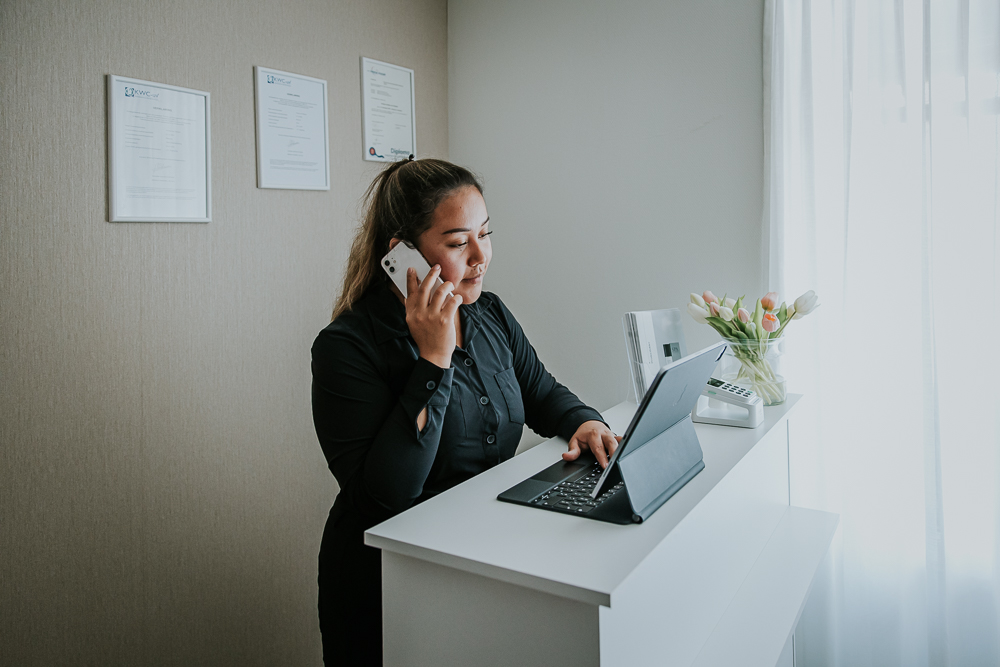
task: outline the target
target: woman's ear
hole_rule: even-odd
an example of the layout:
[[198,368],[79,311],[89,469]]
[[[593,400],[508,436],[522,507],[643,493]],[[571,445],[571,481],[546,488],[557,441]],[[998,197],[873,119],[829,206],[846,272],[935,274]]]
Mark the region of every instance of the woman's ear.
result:
[[395,237],[390,240],[389,245],[389,250],[392,250],[399,242],[400,244],[400,239]]

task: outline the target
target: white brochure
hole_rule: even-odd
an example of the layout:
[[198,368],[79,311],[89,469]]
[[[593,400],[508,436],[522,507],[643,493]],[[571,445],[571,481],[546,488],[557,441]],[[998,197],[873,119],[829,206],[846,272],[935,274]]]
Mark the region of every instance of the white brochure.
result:
[[108,75],[108,153],[110,221],[152,221],[207,222],[211,220],[210,113],[210,93],[168,85]]
[[364,156],[365,160],[389,162],[404,159],[416,152],[414,77],[413,70],[362,57],[361,66]]
[[327,100],[327,82],[323,80],[256,66],[255,76],[257,144],[258,187],[311,190],[330,190]]

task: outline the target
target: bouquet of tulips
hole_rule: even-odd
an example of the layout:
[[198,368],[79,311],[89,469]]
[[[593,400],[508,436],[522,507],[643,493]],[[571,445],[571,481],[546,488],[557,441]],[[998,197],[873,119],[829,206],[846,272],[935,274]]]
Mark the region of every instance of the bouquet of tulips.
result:
[[725,296],[720,300],[709,290],[700,295],[692,293],[688,311],[695,320],[711,326],[730,343],[730,349],[741,365],[739,373],[732,381],[737,384],[744,380],[764,399],[766,405],[780,404],[785,398],[785,383],[782,377],[775,374],[767,357],[770,341],[781,338],[788,324],[809,314],[818,307],[818,296],[811,290],[797,298],[790,306],[783,302],[778,306],[778,293],[770,292],[756,302],[753,313],[743,306],[744,296],[734,300]]

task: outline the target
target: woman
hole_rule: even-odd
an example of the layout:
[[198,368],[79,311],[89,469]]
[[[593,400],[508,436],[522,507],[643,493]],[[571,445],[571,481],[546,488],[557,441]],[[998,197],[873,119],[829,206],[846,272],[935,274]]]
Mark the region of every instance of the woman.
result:
[[[367,190],[368,212],[354,240],[341,293],[330,324],[318,336],[312,349],[314,420],[320,443],[340,489],[325,529],[319,559],[319,612],[326,664],[381,664],[381,586],[379,550],[362,545],[364,530],[513,456],[525,424],[543,436],[561,436],[570,443],[564,459],[575,460],[582,450],[591,450],[603,466],[619,442],[594,409],[588,407],[546,371],[514,318],[497,296],[481,289],[492,255],[488,215],[479,182],[470,171],[442,160],[412,159],[387,166]],[[433,267],[422,283],[410,271],[406,298],[381,270],[380,261],[390,248],[403,241],[415,246]],[[434,287],[438,275],[445,283]]]

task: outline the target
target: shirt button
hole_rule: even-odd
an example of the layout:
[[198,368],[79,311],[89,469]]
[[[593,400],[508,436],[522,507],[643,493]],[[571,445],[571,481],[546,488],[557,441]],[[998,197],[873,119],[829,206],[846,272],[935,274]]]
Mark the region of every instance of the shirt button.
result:
[[489,398],[486,396],[482,396],[480,399],[480,403],[485,406],[489,403]]
[[471,367],[474,363],[472,359],[467,357],[464,361],[464,363],[467,367]]
[[427,382],[426,387],[429,391],[434,389],[436,385],[434,381],[431,381]]
[[488,435],[486,439],[487,443],[491,444],[495,442],[495,436],[491,434],[492,435]]

